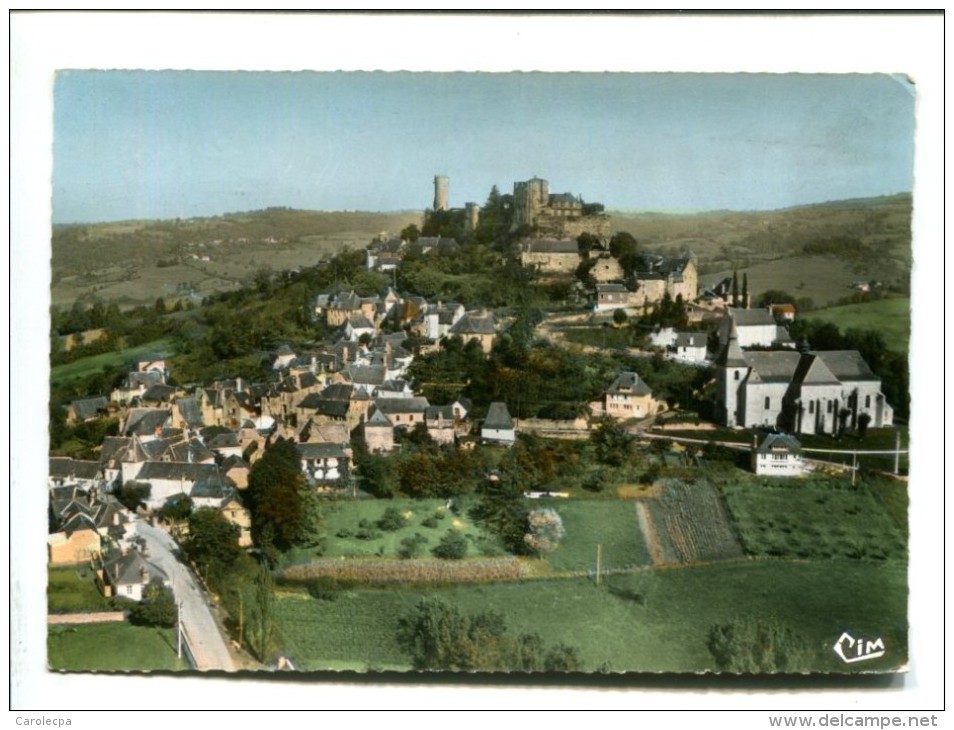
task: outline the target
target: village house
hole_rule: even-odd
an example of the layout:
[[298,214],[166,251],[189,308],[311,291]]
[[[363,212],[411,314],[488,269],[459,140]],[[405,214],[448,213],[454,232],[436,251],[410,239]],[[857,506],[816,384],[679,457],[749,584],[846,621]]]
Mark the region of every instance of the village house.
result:
[[460,336],[464,342],[477,341],[485,354],[489,354],[492,350],[496,335],[495,319],[492,313],[485,310],[478,312],[468,312],[452,326],[448,332],[449,336]]
[[163,571],[148,561],[137,550],[130,550],[123,554],[109,556],[104,559],[97,573],[98,581],[106,597],[121,597],[137,602],[142,600],[147,586],[155,581],[165,584],[169,584],[169,579]]
[[624,371],[619,373],[604,394],[602,400],[591,403],[590,408],[591,414],[595,417],[609,417],[622,420],[633,418],[644,418],[661,412],[666,409],[666,404],[653,398],[651,388],[634,372]]
[[678,332],[673,343],[671,355],[672,359],[682,362],[697,364],[703,364],[706,360],[708,349],[708,335],[704,332]]
[[696,299],[698,292],[698,278],[696,258],[691,252],[684,257],[667,257],[644,253],[639,259],[639,264],[632,277],[634,293],[631,299],[631,306],[646,307],[660,303],[667,293],[674,301],[680,297],[685,302],[690,302]]
[[426,410],[430,405],[427,399],[422,397],[412,397],[410,398],[375,398],[374,403],[375,407],[392,423],[395,429],[411,430],[419,423],[424,424]]
[[600,312],[613,310],[623,308],[630,306],[630,297],[631,293],[622,283],[601,283],[596,285],[596,298],[595,311]]
[[797,439],[790,435],[778,433],[770,433],[764,437],[760,444],[756,441],[753,447],[752,454],[752,469],[758,476],[774,476],[785,477],[802,475],[805,470],[801,454],[801,446]]
[[109,403],[108,399],[104,396],[88,398],[71,401],[66,410],[66,423],[71,426],[81,422],[88,422],[96,419],[105,414]]
[[238,539],[238,545],[243,548],[251,547],[253,544],[251,533],[251,515],[249,510],[241,504],[238,500],[233,498],[224,503],[219,510],[228,523],[238,528],[239,532]]
[[454,445],[456,435],[456,422],[453,405],[445,405],[443,406],[429,406],[425,411],[425,423],[428,433],[432,440],[441,445]]
[[520,261],[521,265],[545,275],[564,274],[571,275],[575,272],[581,261],[578,242],[573,238],[559,239],[548,239],[530,239],[523,241],[520,245]]
[[105,480],[102,467],[99,461],[76,460],[68,457],[49,457],[48,470],[48,479],[49,487],[68,485],[77,486],[87,491],[102,484]]
[[487,415],[481,427],[481,441],[486,444],[491,444],[511,447],[516,441],[516,427],[506,404],[502,402],[492,402],[489,407]]
[[390,420],[376,407],[371,407],[368,418],[362,426],[363,439],[367,448],[370,453],[390,453],[394,448],[394,427]]
[[720,348],[725,348],[730,337],[734,331],[738,346],[744,349],[755,347],[776,347],[795,348],[795,343],[784,326],[779,325],[771,312],[767,309],[750,309],[728,308],[718,330]]
[[303,472],[311,485],[341,485],[346,484],[350,473],[350,450],[339,444],[321,443],[298,444]]

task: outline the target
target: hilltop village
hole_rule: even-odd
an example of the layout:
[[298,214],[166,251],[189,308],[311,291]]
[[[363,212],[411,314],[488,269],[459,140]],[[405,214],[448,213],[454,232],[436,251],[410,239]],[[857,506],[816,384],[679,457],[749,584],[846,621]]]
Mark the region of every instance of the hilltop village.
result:
[[[248,290],[185,308],[158,303],[143,321],[180,328],[157,351],[140,353],[113,381],[86,381],[91,389],[51,406],[48,560],[51,571],[78,570],[116,620],[178,627],[193,668],[230,670],[247,666],[323,666],[320,653],[310,658],[289,614],[280,632],[273,579],[301,586],[331,606],[340,587],[401,581],[427,583],[426,571],[440,572],[439,585],[524,580],[583,523],[559,515],[592,496],[605,509],[609,494],[636,498],[641,540],[620,572],[641,561],[658,566],[763,554],[739,525],[742,497],[693,481],[728,472],[732,485],[750,479],[856,479],[857,457],[823,453],[859,451],[875,436],[896,452],[871,468],[898,473],[895,412],[906,411],[907,393],[881,359],[878,341],[801,324],[795,299],[780,291],[757,293],[758,283],[736,276],[705,282],[693,250],[666,256],[644,251],[634,236],[614,230],[604,207],[571,193],[552,193],[544,178],[514,182],[512,195],[493,190],[485,205],[450,206],[450,179],[434,177],[434,201],[418,225],[377,237],[362,251],[343,252],[314,268],[266,275]],[[568,644],[544,635],[535,669],[572,670],[593,665],[587,648]],[[679,481],[696,507],[668,504]],[[612,540],[595,527],[580,555]],[[428,666],[410,647],[409,666]],[[295,291],[294,308],[282,309],[288,291]],[[357,508],[352,525],[342,515]]]

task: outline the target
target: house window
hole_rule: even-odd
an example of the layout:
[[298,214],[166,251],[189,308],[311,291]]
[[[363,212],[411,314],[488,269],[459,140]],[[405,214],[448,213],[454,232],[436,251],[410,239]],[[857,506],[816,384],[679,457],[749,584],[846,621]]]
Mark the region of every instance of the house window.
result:
[[735,380],[739,380],[740,378],[740,373],[738,370],[734,372],[734,378]]
[[809,404],[809,414],[814,414],[814,401],[810,401]]
[[764,408],[769,410],[770,406],[770,397],[766,397],[764,403]]
[[125,593],[131,595],[133,591],[133,586],[128,584],[125,587]]
[[870,395],[866,395],[865,400],[865,408],[870,408],[871,402],[871,400]]
[[826,409],[829,414],[833,412],[833,405],[832,401],[827,401],[827,407]]

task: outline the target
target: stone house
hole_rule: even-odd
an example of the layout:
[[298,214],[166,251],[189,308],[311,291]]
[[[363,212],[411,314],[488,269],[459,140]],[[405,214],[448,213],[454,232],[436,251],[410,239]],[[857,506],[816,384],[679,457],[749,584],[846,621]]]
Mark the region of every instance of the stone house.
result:
[[604,394],[602,400],[590,404],[591,413],[596,417],[609,417],[622,420],[633,418],[644,418],[661,412],[666,409],[666,404],[653,398],[651,388],[634,372],[622,371],[617,376]]

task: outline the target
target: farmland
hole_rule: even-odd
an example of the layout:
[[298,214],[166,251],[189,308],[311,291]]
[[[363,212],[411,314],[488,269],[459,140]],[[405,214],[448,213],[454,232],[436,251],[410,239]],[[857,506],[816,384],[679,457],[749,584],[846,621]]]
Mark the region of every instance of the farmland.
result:
[[[833,559],[823,562],[785,561],[747,561],[608,576],[600,589],[584,578],[431,589],[350,590],[338,593],[335,600],[312,599],[304,592],[281,595],[279,609],[287,649],[304,669],[407,670],[411,664],[396,642],[397,619],[411,610],[423,597],[437,597],[468,613],[495,611],[505,615],[512,632],[538,633],[552,642],[562,641],[579,649],[585,671],[692,672],[715,669],[706,647],[706,634],[713,624],[737,619],[773,617],[811,647],[810,666],[817,671],[842,671],[830,648],[843,629],[881,635],[891,649],[880,665],[887,668],[903,663],[906,656],[906,571],[903,563]],[[870,662],[864,668],[877,671],[879,662]]]
[[158,296],[173,299],[235,289],[250,281],[257,271],[264,268],[276,271],[314,264],[346,248],[361,249],[382,232],[398,233],[404,226],[422,221],[420,212],[395,213],[329,212],[271,209],[263,211],[172,221],[137,221],[54,227],[52,243],[52,304],[67,307],[75,300],[92,295],[127,306],[154,302]]
[[723,486],[723,493],[747,554],[759,557],[781,557],[825,560],[840,557],[880,560],[905,560],[906,551],[904,535],[883,504],[869,492],[862,480],[858,488],[852,488],[844,482],[812,479],[778,480],[772,483],[737,483]]

